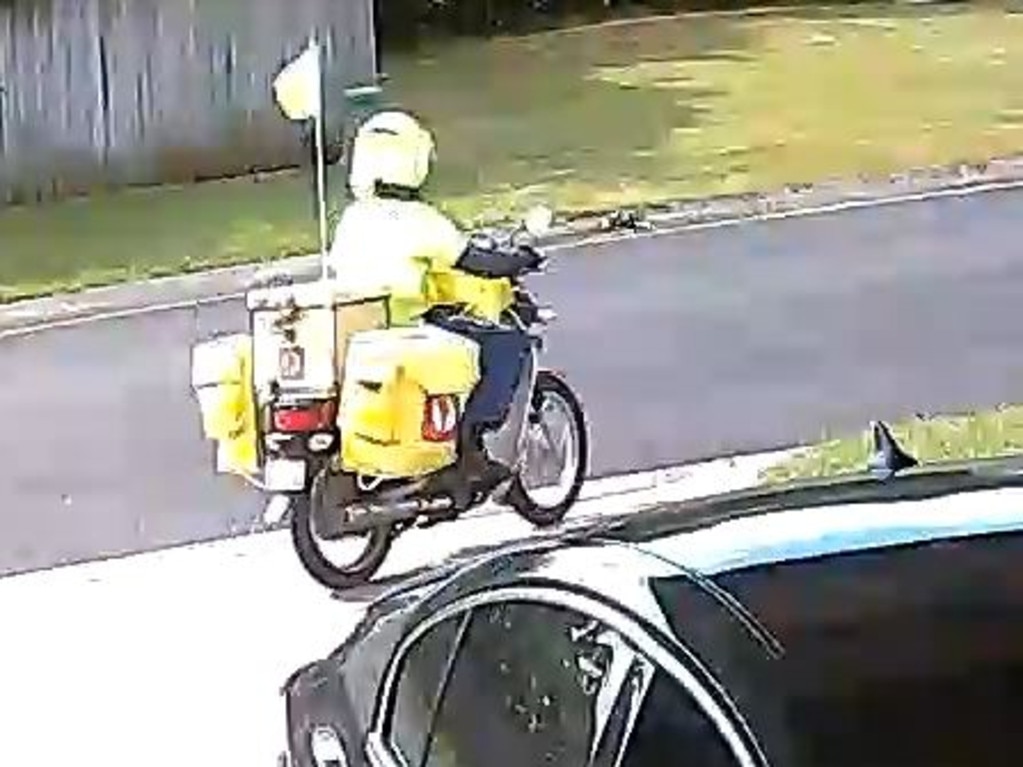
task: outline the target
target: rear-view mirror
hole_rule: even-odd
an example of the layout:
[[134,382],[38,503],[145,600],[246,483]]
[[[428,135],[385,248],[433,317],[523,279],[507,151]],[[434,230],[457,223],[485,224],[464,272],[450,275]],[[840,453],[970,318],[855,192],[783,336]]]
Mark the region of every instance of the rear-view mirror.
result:
[[526,215],[524,221],[524,227],[530,234],[536,237],[543,235],[551,228],[553,221],[553,211],[549,208],[545,206],[538,206],[531,209]]

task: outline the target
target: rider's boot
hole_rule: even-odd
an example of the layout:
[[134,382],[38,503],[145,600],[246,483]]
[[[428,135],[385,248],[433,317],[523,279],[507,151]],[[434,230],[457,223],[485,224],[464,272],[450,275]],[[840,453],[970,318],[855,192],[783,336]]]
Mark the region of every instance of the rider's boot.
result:
[[468,444],[467,449],[463,451],[464,457],[464,474],[479,492],[488,493],[503,481],[510,477],[511,471],[505,466],[491,457],[482,442],[482,435],[477,435]]
[[470,442],[469,468],[468,473],[470,479],[477,492],[485,496],[491,495],[497,488],[510,479],[513,473],[506,465],[493,458],[482,442],[482,432]]
[[460,437],[458,458],[450,470],[450,484],[449,488],[453,501],[453,515],[469,509],[476,494],[488,494],[511,475],[511,471],[501,463],[490,457],[482,441],[482,431],[478,429],[467,430]]

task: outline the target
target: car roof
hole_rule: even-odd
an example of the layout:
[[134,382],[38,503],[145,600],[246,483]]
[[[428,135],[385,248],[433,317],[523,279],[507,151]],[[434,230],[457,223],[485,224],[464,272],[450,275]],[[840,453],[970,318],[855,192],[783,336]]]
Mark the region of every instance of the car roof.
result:
[[[390,650],[404,629],[435,613],[443,605],[468,594],[508,586],[541,584],[586,591],[609,600],[679,639],[713,668],[727,689],[737,689],[758,727],[773,722],[773,701],[750,690],[773,689],[778,674],[791,679],[816,678],[816,656],[802,649],[799,636],[805,621],[814,621],[814,603],[775,593],[800,580],[800,571],[780,579],[771,574],[778,564],[847,559],[841,555],[950,538],[1002,538],[1023,532],[1023,481],[1018,477],[979,477],[969,472],[923,472],[891,482],[857,478],[749,490],[693,501],[654,505],[639,512],[623,509],[622,516],[579,523],[572,529],[553,531],[494,547],[486,553],[455,559],[398,585],[376,600],[364,625],[390,614],[397,620],[386,643]],[[670,587],[670,608],[659,602],[653,585]],[[736,576],[749,579],[749,588],[734,589]],[[375,685],[382,666],[363,681]],[[838,567],[831,574],[840,580],[845,571]],[[1008,555],[1018,555],[1019,544],[1015,542]],[[799,673],[805,660],[810,671]]]
[[[567,524],[559,530],[539,531],[529,538],[495,545],[484,553],[455,558],[401,582],[373,602],[386,613],[388,603],[406,603],[412,594],[425,601],[430,594],[450,594],[485,586],[537,578],[587,586],[600,593],[614,588],[612,559],[626,562],[637,578],[656,577],[667,561],[679,569],[712,577],[737,570],[945,538],[1023,531],[1023,471],[999,472],[999,462],[976,462],[916,471],[887,482],[863,475],[750,488],[704,498],[653,504],[637,511],[624,502],[621,514]],[[606,567],[598,568],[572,551],[583,545],[591,552],[602,543],[633,546],[651,556],[643,560],[618,545],[608,549]]]
[[687,522],[682,519],[676,530],[667,525],[661,532],[645,531],[641,525],[613,536],[619,540],[633,540],[645,550],[685,568],[711,576],[748,568],[776,565],[804,559],[817,558],[944,539],[1023,531],[1023,488],[1006,488],[997,490],[983,490],[915,500],[891,500],[871,502],[840,503],[826,507],[807,507],[765,510],[761,513],[746,513],[720,519]]
[[920,472],[886,483],[864,475],[828,481],[755,488],[718,496],[660,506],[592,529],[593,537],[633,543],[652,554],[708,576],[746,568],[953,537],[966,537],[1023,530],[1023,475],[1015,472],[1006,476],[972,469]]

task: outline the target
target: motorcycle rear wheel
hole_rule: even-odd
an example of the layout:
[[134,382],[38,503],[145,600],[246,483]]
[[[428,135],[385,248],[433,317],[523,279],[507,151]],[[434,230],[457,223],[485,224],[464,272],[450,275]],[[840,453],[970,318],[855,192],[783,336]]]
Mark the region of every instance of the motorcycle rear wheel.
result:
[[393,543],[393,525],[383,525],[372,530],[366,538],[366,545],[362,552],[351,565],[343,566],[336,565],[324,554],[314,530],[312,509],[313,503],[311,493],[294,497],[290,522],[290,529],[293,546],[303,567],[316,582],[334,591],[342,591],[367,584],[383,563]]
[[535,499],[523,481],[521,473],[514,478],[504,498],[504,502],[511,506],[519,515],[538,528],[550,527],[560,522],[574,505],[581,491],[588,468],[589,440],[585,414],[579,399],[565,381],[553,371],[540,370],[537,375],[533,396],[533,407],[539,409],[548,397],[558,400],[566,407],[576,441],[575,448],[577,460],[568,490],[561,500],[552,504],[546,504]]

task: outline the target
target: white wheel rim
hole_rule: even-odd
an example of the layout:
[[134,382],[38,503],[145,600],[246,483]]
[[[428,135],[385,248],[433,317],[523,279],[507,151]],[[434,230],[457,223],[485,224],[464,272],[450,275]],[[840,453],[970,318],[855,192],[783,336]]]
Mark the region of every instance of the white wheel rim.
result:
[[[580,437],[573,410],[563,397],[555,393],[546,392],[540,410],[539,423],[531,423],[527,425],[526,453],[521,473],[522,486],[527,495],[534,503],[543,508],[552,508],[564,502],[570,493],[577,474],[580,458],[579,452]],[[558,417],[552,423],[550,416],[556,413]]]
[[310,519],[310,530],[312,538],[321,556],[333,567],[343,570],[351,569],[364,557],[371,543],[372,531],[351,534],[338,539],[329,540],[317,534],[315,523]]
[[321,555],[335,568],[347,570],[356,565],[365,554],[370,543],[370,532],[349,535],[336,540],[326,540],[316,535],[314,529],[313,536]]

